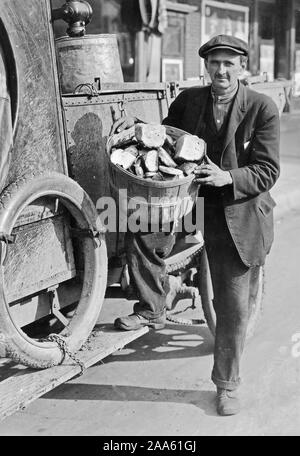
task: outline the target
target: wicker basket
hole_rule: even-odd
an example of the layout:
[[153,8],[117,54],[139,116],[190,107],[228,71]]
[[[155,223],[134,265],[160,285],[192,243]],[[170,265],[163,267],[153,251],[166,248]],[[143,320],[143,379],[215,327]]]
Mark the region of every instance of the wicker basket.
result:
[[[107,142],[107,156],[109,161],[110,183],[111,191],[119,209],[119,215],[129,218],[138,208],[140,220],[143,224],[161,225],[175,221],[190,212],[194,204],[198,193],[199,185],[194,183],[194,174],[189,176],[169,181],[153,181],[144,179],[133,174],[118,165],[113,164],[110,160],[111,144],[111,136]],[[175,127],[165,126],[167,134],[176,140],[186,132]]]

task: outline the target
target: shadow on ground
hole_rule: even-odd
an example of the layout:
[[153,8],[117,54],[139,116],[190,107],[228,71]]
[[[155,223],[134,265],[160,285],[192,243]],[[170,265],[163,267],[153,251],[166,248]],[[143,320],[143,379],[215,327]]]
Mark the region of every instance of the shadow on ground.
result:
[[[146,334],[127,345],[124,349],[113,354],[105,359],[105,363],[125,361],[143,361],[162,360],[197,357],[207,356],[213,354],[213,339],[206,325],[193,325],[189,326],[172,324],[167,324],[164,329],[155,331],[151,329]],[[111,325],[103,327],[100,325],[95,328],[105,332],[112,332],[113,326]]]
[[[146,387],[142,386],[77,383],[70,383],[64,384],[44,395],[42,399],[85,401],[83,400],[98,401],[150,402],[165,403],[190,404],[202,410],[206,415],[217,416],[215,412],[215,392],[201,389],[190,390]],[[191,358],[211,355],[213,351],[213,340],[207,327],[199,326],[167,325],[163,330],[156,331],[151,330],[146,334],[130,343],[123,349],[105,358],[105,364],[116,362],[167,360],[173,358]],[[112,326],[97,325],[96,330],[111,332]]]
[[115,401],[138,402],[177,403],[188,404],[193,405],[202,410],[206,415],[217,416],[214,408],[215,392],[211,391],[207,391],[170,389],[164,389],[121,385],[77,384],[63,384],[58,388],[44,395],[42,399],[85,401]]

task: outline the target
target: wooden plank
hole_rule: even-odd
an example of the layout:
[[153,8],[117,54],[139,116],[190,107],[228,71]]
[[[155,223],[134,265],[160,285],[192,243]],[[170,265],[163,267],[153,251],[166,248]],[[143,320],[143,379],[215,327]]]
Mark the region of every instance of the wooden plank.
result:
[[[69,380],[80,373],[80,367],[68,358],[61,365],[43,370],[33,370],[21,365],[13,365],[9,359],[0,360],[0,421],[12,414],[23,409],[33,401],[56,387]],[[84,347],[77,355],[83,363],[86,369],[114,352],[120,349],[137,338],[148,332],[148,326],[137,331],[133,331],[123,332],[114,330],[112,325],[100,325],[95,327],[93,333]]]
[[4,266],[4,276],[6,297],[8,302],[12,302],[40,291],[56,284],[73,278],[76,274],[72,243],[68,227],[63,216],[57,216],[43,220],[16,228],[12,231],[16,236],[16,242],[8,246],[8,254]]
[[[22,327],[51,314],[50,300],[49,293],[43,292],[39,294],[10,304],[9,312],[15,324]],[[61,310],[65,307],[77,302],[80,298],[81,290],[81,285],[73,282],[74,281],[69,281],[60,285],[57,290]]]
[[53,198],[45,197],[44,198],[40,198],[35,201],[24,209],[18,218],[14,226],[14,229],[20,226],[28,224],[58,215],[63,213],[63,208],[60,202],[58,205],[58,200]]

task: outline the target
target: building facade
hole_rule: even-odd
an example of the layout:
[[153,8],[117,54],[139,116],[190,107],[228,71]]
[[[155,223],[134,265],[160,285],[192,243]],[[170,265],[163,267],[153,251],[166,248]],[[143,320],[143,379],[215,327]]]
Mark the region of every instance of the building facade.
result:
[[[200,45],[214,35],[221,33],[232,34],[250,42],[249,70],[252,75],[266,74],[269,80],[284,78],[293,81],[293,95],[300,98],[300,0],[232,0],[228,1],[214,0],[88,0],[93,9],[93,19],[87,30],[88,34],[103,33],[113,33],[117,35],[120,57],[125,81],[167,81],[181,79],[194,79],[203,76],[205,72],[197,53]],[[58,21],[55,25],[55,33],[58,37],[65,33],[65,25]],[[63,0],[52,0],[53,7],[61,6]]]

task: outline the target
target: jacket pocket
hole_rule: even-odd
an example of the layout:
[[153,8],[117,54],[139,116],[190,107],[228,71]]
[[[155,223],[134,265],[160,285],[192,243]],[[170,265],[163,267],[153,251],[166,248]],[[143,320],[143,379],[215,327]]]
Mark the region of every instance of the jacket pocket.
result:
[[257,214],[261,229],[263,241],[263,245],[266,253],[269,253],[274,239],[274,228],[273,213],[273,209],[276,205],[276,204],[272,197],[267,194],[264,198],[259,201],[257,205]]
[[276,205],[276,203],[270,195],[267,195],[269,196],[265,198],[260,200],[258,204],[258,208],[259,210],[265,217],[268,216],[273,209]]

